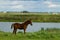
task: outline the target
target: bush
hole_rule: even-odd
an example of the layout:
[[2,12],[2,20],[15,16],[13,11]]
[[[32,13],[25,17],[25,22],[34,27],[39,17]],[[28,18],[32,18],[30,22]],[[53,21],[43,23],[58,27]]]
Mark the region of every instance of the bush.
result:
[[22,11],[22,13],[30,13],[27,11]]

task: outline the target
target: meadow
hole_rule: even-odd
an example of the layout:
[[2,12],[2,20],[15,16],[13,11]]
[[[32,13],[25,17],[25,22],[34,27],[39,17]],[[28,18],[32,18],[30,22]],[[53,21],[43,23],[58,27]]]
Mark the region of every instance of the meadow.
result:
[[32,19],[33,22],[60,22],[60,14],[56,15],[58,14],[49,14],[46,12],[34,12],[36,13],[33,12],[29,13],[25,13],[13,12],[8,12],[6,13],[0,13],[0,22],[22,22],[28,19]]
[[26,32],[26,34],[25,34],[22,32],[17,32],[17,34],[15,35],[10,32],[4,32],[0,31],[0,40],[60,40],[60,29],[55,28],[49,29],[43,29],[43,27],[40,31],[34,32]]
[[[36,32],[26,32],[26,34],[25,34],[22,32],[17,32],[17,34],[15,35],[10,32],[6,32],[0,31],[0,40],[60,40],[60,29],[56,28],[50,28],[52,29],[46,28],[48,29],[40,28],[42,29]],[[13,13],[9,12],[6,13],[0,12],[0,22],[22,22],[26,20],[31,18],[33,22],[60,22],[60,15],[58,14],[59,15],[53,14],[48,14],[47,12],[45,13],[46,12],[42,13],[38,13],[38,12],[34,14],[35,13],[24,13],[12,12]]]

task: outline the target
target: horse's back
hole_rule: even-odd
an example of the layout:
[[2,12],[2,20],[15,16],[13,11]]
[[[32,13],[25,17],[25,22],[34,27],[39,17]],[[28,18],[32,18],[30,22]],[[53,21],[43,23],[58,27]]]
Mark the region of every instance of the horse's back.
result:
[[19,29],[23,29],[23,25],[19,23],[14,23],[14,26]]

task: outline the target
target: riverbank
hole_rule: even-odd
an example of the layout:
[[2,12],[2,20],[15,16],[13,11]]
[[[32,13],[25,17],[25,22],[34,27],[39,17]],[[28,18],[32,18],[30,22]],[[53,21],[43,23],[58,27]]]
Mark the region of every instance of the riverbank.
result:
[[28,19],[32,19],[33,22],[60,22],[60,15],[49,15],[48,13],[42,14],[44,13],[34,13],[36,14],[32,13],[7,13],[3,14],[5,13],[0,13],[0,22],[23,22]]
[[37,32],[31,32],[33,33],[29,32],[31,33],[27,32],[25,35],[21,32],[19,32],[15,35],[9,32],[4,32],[0,31],[0,40],[60,40],[60,29],[55,29],[57,28],[52,29],[48,29],[44,30],[44,28],[41,28],[41,30]]

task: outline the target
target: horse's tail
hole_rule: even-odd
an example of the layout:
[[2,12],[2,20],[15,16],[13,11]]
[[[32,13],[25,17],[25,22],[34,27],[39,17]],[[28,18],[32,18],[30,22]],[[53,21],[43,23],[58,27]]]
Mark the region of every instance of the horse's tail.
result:
[[14,25],[13,23],[11,26],[11,30],[14,26]]

